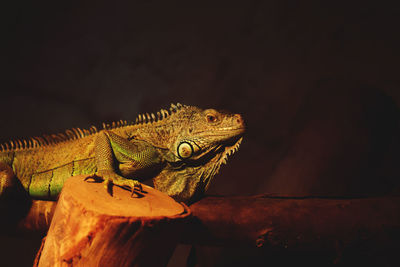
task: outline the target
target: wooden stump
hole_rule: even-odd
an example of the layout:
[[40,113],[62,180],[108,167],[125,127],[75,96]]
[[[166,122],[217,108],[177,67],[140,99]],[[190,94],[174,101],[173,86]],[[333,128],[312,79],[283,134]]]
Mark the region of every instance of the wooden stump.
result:
[[168,196],[148,186],[144,186],[145,194],[142,198],[132,197],[129,191],[114,186],[112,198],[107,192],[102,183],[92,183],[84,181],[85,176],[76,176],[68,179],[60,196],[48,234],[35,260],[35,266],[43,267],[50,266],[165,266],[168,262],[170,256],[179,240],[179,230],[190,214],[185,206],[178,203]]

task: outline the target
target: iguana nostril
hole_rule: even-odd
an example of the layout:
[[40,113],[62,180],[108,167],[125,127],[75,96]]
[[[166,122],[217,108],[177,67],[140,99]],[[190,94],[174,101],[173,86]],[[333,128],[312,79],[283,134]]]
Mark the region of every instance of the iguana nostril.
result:
[[242,118],[238,113],[236,116],[235,114],[236,120],[237,123],[242,125],[244,123]]

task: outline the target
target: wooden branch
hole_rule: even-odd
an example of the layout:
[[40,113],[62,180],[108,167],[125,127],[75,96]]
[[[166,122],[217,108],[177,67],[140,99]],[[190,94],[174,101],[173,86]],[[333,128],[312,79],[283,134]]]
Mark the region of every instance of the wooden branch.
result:
[[397,255],[396,249],[400,240],[400,197],[389,197],[346,199],[312,198],[294,198],[259,196],[252,197],[208,197],[190,206],[192,214],[192,221],[187,230],[183,243],[192,244],[256,247],[274,251],[299,252],[321,252],[333,254],[336,260],[340,260],[341,256],[345,251],[349,255],[350,253],[363,251],[363,257],[372,251],[379,257],[386,255],[393,256]]
[[76,176],[68,179],[63,188],[46,238],[34,264],[39,267],[54,266],[163,266],[167,264],[170,256],[178,242],[178,234],[184,220],[190,215],[186,207],[176,202],[166,195],[148,186],[144,186],[145,194],[141,197],[131,197],[130,192],[117,187],[113,187],[113,197],[110,196],[102,183],[90,183],[84,181],[84,176]]

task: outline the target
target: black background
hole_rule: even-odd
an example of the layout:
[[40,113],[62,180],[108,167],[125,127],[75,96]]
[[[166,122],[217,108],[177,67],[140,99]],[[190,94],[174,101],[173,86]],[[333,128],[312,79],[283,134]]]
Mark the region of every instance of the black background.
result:
[[[72,127],[86,127],[116,120],[133,120],[140,112],[153,112],[177,102],[207,108],[226,109],[244,116],[248,130],[242,146],[211,184],[210,193],[224,195],[250,195],[264,193],[291,195],[344,195],[351,196],[392,194],[398,188],[399,136],[397,106],[400,102],[399,79],[400,46],[399,29],[400,9],[384,2],[368,1],[202,1],[198,2],[178,1],[45,1],[16,1],[2,6],[4,32],[1,37],[1,136],[2,141],[59,132]],[[30,266],[38,241],[3,238],[0,253],[4,266]],[[223,266],[232,256],[215,248],[203,257],[209,264],[203,266]],[[181,247],[170,266],[181,266],[188,249]],[[240,263],[240,253],[236,251],[236,263]]]

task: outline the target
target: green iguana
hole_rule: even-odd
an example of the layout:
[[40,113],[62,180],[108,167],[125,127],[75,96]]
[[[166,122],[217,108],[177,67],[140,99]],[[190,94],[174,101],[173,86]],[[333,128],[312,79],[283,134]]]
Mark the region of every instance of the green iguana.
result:
[[227,157],[239,148],[245,128],[241,115],[217,111],[213,109],[202,110],[196,107],[178,104],[171,106],[169,111],[162,109],[155,114],[139,115],[134,124],[122,121],[108,125],[103,124],[103,130],[98,130],[93,126],[87,130],[76,129],[68,130],[64,134],[36,137],[26,140],[11,141],[0,146],[0,197],[6,195],[8,190],[23,189],[34,199],[57,199],[66,179],[71,176],[81,174],[90,174],[93,179],[98,178],[103,181],[107,189],[112,191],[112,185],[120,186],[132,191],[141,191],[140,181],[152,178],[155,188],[169,195],[178,201],[189,203],[201,196],[207,188],[212,178],[218,171],[222,163],[226,163]]

